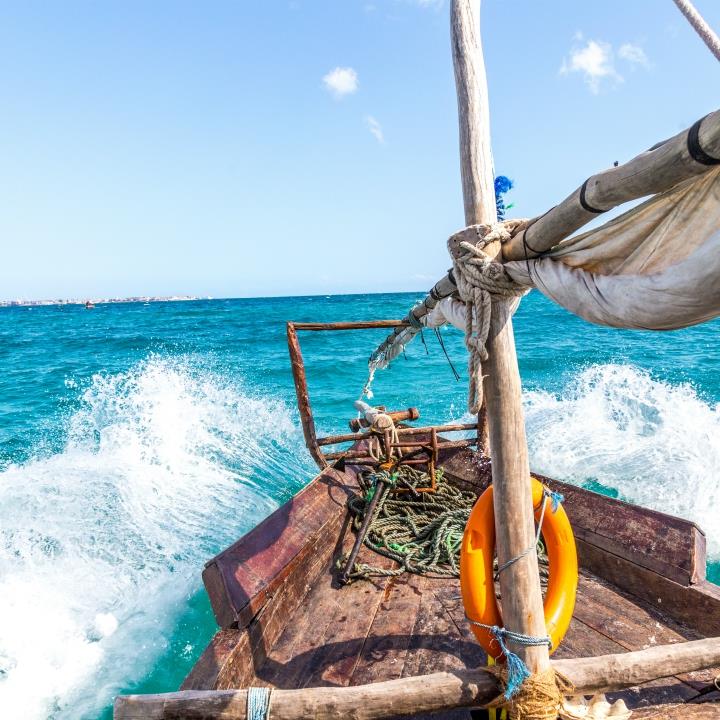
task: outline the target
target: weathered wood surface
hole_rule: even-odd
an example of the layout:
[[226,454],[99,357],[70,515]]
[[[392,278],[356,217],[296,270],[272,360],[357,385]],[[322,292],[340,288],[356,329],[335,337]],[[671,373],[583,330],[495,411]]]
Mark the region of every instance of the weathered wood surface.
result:
[[318,540],[332,551],[332,543],[327,539],[335,537],[346,512],[345,505],[348,495],[353,489],[354,473],[349,469],[343,474],[329,467],[304,489],[237,542],[210,561],[203,572],[203,578],[217,620],[221,627],[247,624],[284,580],[298,569],[303,560],[314,552],[314,541]]
[[296,322],[292,323],[296,330],[305,331],[326,331],[367,329],[400,328],[409,326],[407,322],[403,320],[373,320],[369,321],[328,322]]
[[286,330],[292,371],[301,423],[306,444],[311,455],[320,468],[326,467],[328,463],[323,456],[318,446],[315,425],[310,400],[304,363],[296,330],[296,324],[288,321]]
[[[483,368],[486,374],[483,382],[488,424],[494,483],[496,543],[499,564],[521,556],[500,575],[505,626],[512,631],[535,637],[546,636],[536,552],[526,550],[534,545],[534,525],[527,445],[521,399],[521,385],[513,335],[511,302],[503,299],[493,303],[487,348],[489,357]],[[491,147],[488,93],[480,33],[480,0],[453,0],[451,8],[451,42],[457,94],[461,171],[466,224],[491,224],[497,220]],[[549,662],[547,646],[518,646],[510,643],[510,649],[522,657],[532,673],[544,670]],[[485,252],[492,257],[501,255],[500,242],[486,246]]]
[[[503,256],[504,260],[520,260],[525,258],[526,252],[530,258],[548,250],[596,217],[599,213],[586,210],[580,199],[582,193],[586,205],[603,212],[607,211],[627,202],[668,190],[678,183],[707,171],[710,167],[695,161],[688,152],[688,128],[659,145],[642,153],[626,163],[603,171],[590,177],[585,183],[559,204],[535,220],[529,228],[519,233],[503,246]],[[701,123],[698,141],[704,152],[713,157],[720,158],[720,110],[708,115]]]
[[[271,702],[272,717],[276,720],[292,720],[300,718],[315,718],[319,720],[336,720],[343,717],[363,718],[367,720],[436,712],[458,707],[473,707],[489,702],[498,695],[498,686],[493,676],[483,669],[471,671],[457,671],[402,678],[365,685],[342,687],[307,688],[296,690],[274,690]],[[554,668],[570,681],[578,694],[590,694],[628,688],[672,673],[689,672],[720,663],[720,637],[670,645],[658,646],[633,652],[586,658],[553,661]],[[202,718],[208,720],[215,718],[245,720],[247,692],[243,690],[223,691],[188,691],[163,695],[121,696],[115,702],[115,720],[150,720],[154,718]]]

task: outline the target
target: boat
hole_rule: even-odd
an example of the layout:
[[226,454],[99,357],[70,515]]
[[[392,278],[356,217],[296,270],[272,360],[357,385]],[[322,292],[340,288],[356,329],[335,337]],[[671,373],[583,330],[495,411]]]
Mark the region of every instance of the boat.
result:
[[[348,555],[356,537],[348,520],[347,499],[360,493],[358,477],[368,467],[351,458],[367,454],[367,438],[355,439],[355,435],[318,437],[297,333],[402,326],[401,320],[338,323],[288,323],[289,346],[302,424],[309,450],[323,468],[304,489],[206,565],[202,578],[220,628],[175,695],[187,714],[173,715],[171,695],[142,696],[143,715],[131,714],[134,704],[123,704],[115,717],[201,717],[187,708],[196,691],[231,691],[237,688],[260,687],[287,690],[350,688],[444,673],[463,675],[487,664],[487,654],[477,642],[466,620],[457,578],[431,578],[416,574],[373,578],[343,585],[338,560]],[[720,635],[720,588],[706,579],[705,534],[694,523],[536,474],[553,491],[562,493],[576,540],[581,567],[574,614],[567,635],[553,657],[563,659],[625,654]],[[720,718],[719,666],[640,682],[631,677],[629,687],[607,694],[610,702],[622,699],[636,718]],[[480,495],[491,483],[491,462],[478,448],[477,423],[412,428],[414,438],[428,441],[433,432],[438,434],[438,467],[452,486]],[[357,561],[392,569],[399,565],[362,546]],[[441,718],[482,718],[469,697],[468,707],[442,713]],[[420,412],[413,408],[390,414],[398,418],[419,418]],[[342,441],[353,443],[348,450],[323,453],[325,446],[335,447]],[[316,708],[296,717],[341,717],[331,713],[319,715]],[[205,717],[244,717],[244,696],[236,715],[201,715]],[[462,432],[463,440],[445,438]],[[321,694],[315,701],[327,705]]]
[[[304,439],[320,471],[302,491],[205,565],[202,576],[219,629],[177,692],[117,697],[115,720],[159,718],[276,720],[409,717],[545,719],[552,718],[720,718],[720,588],[706,579],[706,536],[696,524],[529,471],[511,318],[519,298],[532,286],[585,319],[605,325],[657,329],[681,327],[720,315],[720,294],[715,293],[720,220],[720,110],[703,117],[686,130],[621,164],[592,176],[558,205],[531,221],[504,221],[493,187],[485,77],[480,40],[478,0],[451,1],[452,50],[458,96],[461,158],[466,227],[447,241],[454,266],[403,319],[287,323],[288,346]],[[448,322],[464,330],[469,359],[471,423],[417,425],[421,408],[391,409],[369,404],[373,374],[391,362],[420,331]],[[370,356],[368,377],[348,433],[321,437],[315,426],[300,339],[301,333],[385,329],[390,333]],[[410,560],[407,546],[373,540],[373,529],[392,501],[399,509],[389,520],[409,526],[410,507],[429,508],[440,495],[464,498],[469,506],[457,538],[447,534],[433,546],[446,563]],[[652,249],[628,275],[611,270],[594,274],[579,262],[572,267],[562,261],[580,246],[594,267],[603,266],[607,235],[632,255],[648,241]],[[571,235],[591,219],[623,203],[649,196],[645,203],[587,234]],[[550,610],[558,575],[565,578],[560,594],[564,626]],[[478,557],[484,565],[482,608],[476,602]],[[548,560],[546,588],[540,583],[543,542]],[[694,302],[672,304],[666,298],[693,293]],[[561,549],[548,529],[563,522]],[[678,268],[694,273],[690,290]]]

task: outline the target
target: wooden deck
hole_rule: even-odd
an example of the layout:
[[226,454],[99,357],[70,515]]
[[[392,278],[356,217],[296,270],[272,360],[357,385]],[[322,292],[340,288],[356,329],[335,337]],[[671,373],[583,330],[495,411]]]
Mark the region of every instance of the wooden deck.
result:
[[[434,579],[413,575],[356,582],[344,588],[337,588],[334,569],[328,567],[320,576],[254,673],[251,684],[285,689],[318,686],[358,685],[439,671],[470,668],[486,663],[485,653],[476,641],[465,620],[457,579]],[[646,604],[618,590],[594,575],[583,573],[579,587],[575,614],[569,631],[555,658],[608,654],[699,638],[698,633],[663,616]],[[610,696],[623,698],[630,708],[639,708],[691,699],[720,673],[719,669],[670,678]],[[377,557],[368,553],[364,560],[377,563]],[[467,712],[456,712],[453,717],[470,717]],[[720,692],[705,696],[720,701]]]
[[[476,667],[487,660],[465,621],[457,579],[434,579],[414,575],[359,581],[343,588],[337,584],[336,560],[354,538],[348,530],[344,502],[353,485],[353,469],[329,469],[259,527],[208,564],[204,577],[218,620],[223,626],[182,686],[186,689],[245,687],[255,685],[283,688],[356,685],[441,671]],[[566,504],[577,537],[582,571],[574,616],[569,632],[554,657],[578,657],[615,653],[720,634],[720,590],[704,580],[704,535],[690,523],[548,481],[566,492]],[[629,707],[644,711],[633,717],[720,717],[720,692],[702,695],[703,705],[669,706],[694,699],[720,671],[714,670],[668,678],[610,696],[623,698]],[[488,480],[467,451],[446,459],[446,474],[460,485],[480,486]],[[362,548],[360,561],[391,566],[391,562]],[[442,715],[448,718],[483,717],[478,712],[459,711]]]

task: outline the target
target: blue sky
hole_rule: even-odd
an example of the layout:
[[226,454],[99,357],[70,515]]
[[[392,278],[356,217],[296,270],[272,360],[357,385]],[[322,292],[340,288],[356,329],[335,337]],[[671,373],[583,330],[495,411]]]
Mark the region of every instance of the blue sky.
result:
[[[0,232],[2,252],[0,297],[68,297],[184,293],[228,297],[427,289],[449,266],[444,240],[463,224],[458,159],[455,98],[448,35],[448,2],[411,0],[176,1],[16,2],[0,3]],[[677,132],[719,105],[720,68],[670,0],[607,0],[600,2],[517,0],[483,0],[482,22],[489,79],[495,170],[516,180],[514,216],[533,216],[561,200],[586,177]],[[709,23],[720,29],[720,2],[696,0]]]

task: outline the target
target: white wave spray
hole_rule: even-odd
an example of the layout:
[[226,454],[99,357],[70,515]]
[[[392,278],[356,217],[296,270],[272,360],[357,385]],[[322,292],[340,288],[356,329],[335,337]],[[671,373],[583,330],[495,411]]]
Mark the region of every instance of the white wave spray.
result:
[[161,653],[188,596],[199,588],[201,564],[217,550],[254,525],[294,491],[309,472],[300,437],[284,404],[244,394],[237,386],[187,361],[154,357],[121,374],[95,377],[83,394],[81,408],[69,418],[64,452],[6,468],[0,475],[0,716],[20,720],[38,720],[94,717],[126,683],[143,678]]
[[720,406],[705,402],[689,384],[673,385],[653,379],[649,374],[629,365],[602,365],[591,367],[576,375],[559,396],[536,390],[525,394],[525,410],[532,467],[539,472],[581,485],[593,481],[617,491],[621,499],[695,521],[706,533],[710,560],[720,561],[720,431]]

